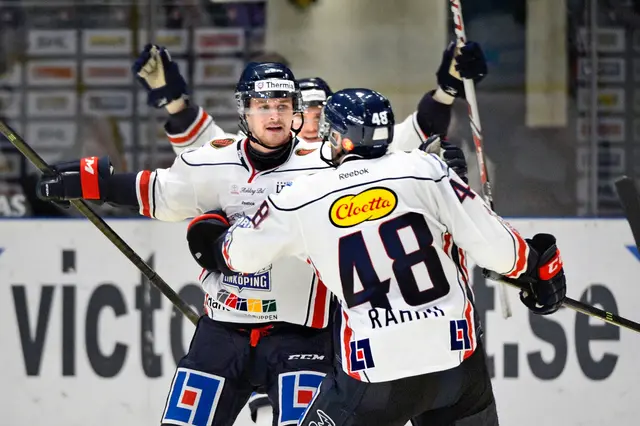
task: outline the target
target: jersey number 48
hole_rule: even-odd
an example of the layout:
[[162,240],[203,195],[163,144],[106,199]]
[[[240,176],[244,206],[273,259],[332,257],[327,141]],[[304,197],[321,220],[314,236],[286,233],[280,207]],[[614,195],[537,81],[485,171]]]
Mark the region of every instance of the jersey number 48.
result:
[[[410,306],[418,306],[430,303],[448,294],[450,287],[437,253],[433,245],[433,236],[423,215],[415,213],[407,213],[379,225],[379,235],[387,255],[392,261],[392,269],[404,301]],[[339,241],[339,268],[345,301],[349,308],[369,302],[375,308],[392,309],[388,296],[391,278],[381,280],[376,272],[366,245],[362,232],[359,231],[342,237]],[[421,264],[425,264],[433,286],[425,290],[420,289],[411,267]],[[406,228],[412,229],[418,244],[418,249],[408,253],[400,240],[399,230]],[[358,276],[364,290],[355,292],[354,285],[354,272]]]

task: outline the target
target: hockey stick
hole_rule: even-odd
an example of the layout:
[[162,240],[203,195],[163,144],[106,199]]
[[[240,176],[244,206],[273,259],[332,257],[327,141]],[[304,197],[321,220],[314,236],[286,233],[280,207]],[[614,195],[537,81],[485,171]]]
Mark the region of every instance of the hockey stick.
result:
[[624,176],[616,180],[615,184],[627,221],[630,227],[635,241],[636,249],[640,252],[640,195],[633,179],[626,176]]
[[[469,79],[463,79],[466,98],[469,108],[469,114],[470,122],[476,153],[476,157],[482,185],[482,194],[486,203],[494,210],[494,206],[491,185],[484,157],[483,146],[483,139],[477,102],[474,81]],[[450,0],[451,10],[453,14],[453,22],[458,45],[466,43],[467,39],[462,13],[460,0]],[[503,318],[507,319],[512,316],[511,308],[508,300],[506,287],[503,284],[498,287],[499,298],[501,303]]]
[[[147,278],[161,292],[195,325],[199,319],[199,315],[137,254],[106,222],[92,210],[88,204],[83,200],[73,200],[69,202],[103,233]],[[42,172],[53,174],[54,172],[50,166],[41,158],[33,148],[29,145],[11,128],[4,121],[0,120],[0,134],[4,135],[11,144],[17,149],[37,168]]]
[[[566,297],[562,304],[564,306],[586,315],[600,319],[608,323],[640,333],[640,323],[635,322],[625,318],[597,308],[591,305]],[[483,273],[486,278],[529,292],[529,285],[516,279],[506,277],[493,271],[483,269]]]

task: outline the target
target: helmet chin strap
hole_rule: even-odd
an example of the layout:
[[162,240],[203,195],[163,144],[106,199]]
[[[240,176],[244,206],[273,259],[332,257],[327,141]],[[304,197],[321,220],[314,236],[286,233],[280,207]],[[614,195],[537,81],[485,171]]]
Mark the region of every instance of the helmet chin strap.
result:
[[325,157],[324,152],[324,148],[325,144],[329,143],[330,144],[327,140],[323,140],[320,149],[320,159],[330,166],[334,168],[338,167],[346,161],[363,158],[361,155],[350,153],[341,148],[339,155],[334,159],[333,156],[333,149],[332,152],[332,158]]

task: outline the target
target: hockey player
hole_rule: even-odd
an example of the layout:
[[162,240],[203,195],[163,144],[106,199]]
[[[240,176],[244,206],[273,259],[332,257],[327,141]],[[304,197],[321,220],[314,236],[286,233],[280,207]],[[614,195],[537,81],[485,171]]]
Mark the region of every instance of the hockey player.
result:
[[[233,137],[218,126],[210,115],[200,107],[190,102],[187,95],[187,85],[176,63],[172,61],[169,52],[163,47],[147,45],[131,68],[148,91],[148,104],[157,108],[164,108],[171,114],[165,126],[168,137],[175,152],[179,153],[186,148],[202,146],[213,139]],[[487,64],[482,50],[478,43],[469,42],[458,51],[452,42],[443,53],[442,60],[436,73],[438,88],[424,94],[418,105],[417,110],[395,127],[396,142],[390,147],[394,150],[410,150],[417,147],[433,134],[446,135],[451,115],[451,106],[456,98],[464,98],[465,94],[461,76],[479,82],[487,75]],[[318,77],[299,80],[301,89],[305,119],[300,134],[303,139],[309,142],[317,141],[317,122],[321,105],[332,92],[327,83]],[[295,128],[301,123],[297,120]]]
[[299,79],[301,92],[303,109],[303,119],[300,135],[305,141],[312,143],[321,142],[318,133],[318,127],[322,109],[328,97],[333,93],[328,84],[322,79],[318,77]]
[[[349,88],[332,95],[324,109],[321,134],[331,147],[330,169],[298,178],[281,193],[268,196],[253,217],[239,220],[228,230],[223,218],[215,218],[218,236],[194,255],[214,258],[218,270],[256,272],[283,257],[297,256],[310,262],[317,274],[340,301],[340,319],[335,325],[340,361],[335,370],[325,378],[299,425],[400,426],[414,416],[420,425],[498,425],[496,407],[468,281],[465,259],[467,254],[480,266],[530,282],[530,290],[519,295],[523,303],[536,314],[555,313],[565,297],[566,284],[562,262],[553,235],[539,234],[526,241],[493,211],[437,156],[418,150],[385,154],[394,136],[394,115],[388,100],[373,90]],[[295,289],[295,282],[284,282],[288,289]]]
[[[178,365],[163,415],[163,424],[184,424],[231,425],[253,391],[267,392],[274,407],[274,421],[279,424],[294,422],[299,418],[313,390],[331,367],[332,357],[330,332],[326,329],[329,319],[329,294],[307,263],[294,258],[284,259],[254,274],[221,274],[215,271],[208,257],[197,260],[205,270],[199,279],[206,293],[205,314],[199,321],[188,352]],[[209,212],[222,209],[231,223],[255,212],[265,195],[279,192],[290,184],[294,177],[329,167],[321,160],[318,150],[301,150],[292,125],[294,114],[301,112],[299,87],[291,71],[278,63],[250,63],[244,71],[236,87],[241,127],[247,136],[214,140],[197,149],[184,151],[170,168],[134,173],[114,173],[108,158],[91,157],[56,165],[53,175],[44,175],[38,185],[38,195],[45,200],[60,201],[81,198],[137,207],[142,215],[166,221],[178,221],[199,216],[189,226],[189,234],[207,239],[209,220],[220,216]],[[295,290],[278,291],[275,283],[282,281],[296,282]],[[192,249],[199,245],[192,237],[189,242]],[[201,391],[200,397],[194,399],[194,389]]]
[[[221,274],[213,270],[205,257],[198,261],[205,270],[199,279],[206,293],[205,314],[199,321],[188,352],[178,365],[162,418],[162,424],[231,425],[253,391],[267,392],[273,406],[276,424],[290,424],[299,418],[311,393],[332,365],[331,331],[327,329],[330,310],[330,295],[306,262],[294,258],[284,259],[253,274]],[[279,63],[249,63],[240,78],[236,88],[241,127],[246,137],[215,139],[195,150],[186,150],[177,157],[171,168],[123,174],[114,173],[107,158],[88,158],[57,165],[54,175],[43,176],[38,186],[39,197],[53,201],[83,198],[137,207],[142,215],[166,221],[180,221],[197,216],[188,226],[192,234],[206,236],[206,224],[207,212],[222,210],[231,223],[255,212],[264,196],[282,191],[297,176],[329,167],[320,160],[317,152],[301,151],[292,124],[294,115],[301,112],[300,90],[292,72]],[[296,284],[295,290],[279,291],[275,283],[286,280]],[[197,242],[192,239],[189,246],[197,246]]]
[[[225,133],[202,108],[190,103],[186,96],[187,86],[177,67],[166,49],[149,45],[143,51],[134,65],[133,70],[148,92],[148,103],[152,106],[166,109],[171,115],[165,126],[170,141],[174,150],[179,153],[188,148],[205,144],[212,138],[233,138],[237,136]],[[436,133],[445,134],[450,120],[450,106],[456,97],[464,97],[464,90],[459,75],[450,74],[454,51],[452,43],[443,54],[443,59],[437,73],[439,89],[425,94],[418,107],[418,111],[407,118],[404,123],[398,126],[396,148],[401,149],[409,149],[417,146],[424,141],[429,134]],[[317,141],[317,124],[322,106],[332,92],[327,83],[319,78],[299,79],[302,98],[303,113],[305,118],[300,135],[310,142]],[[462,76],[480,81],[488,71],[481,48],[476,43],[469,43],[456,58],[459,63],[457,69]],[[447,162],[463,176],[466,172],[466,165],[462,151],[453,145],[443,143],[443,155]],[[252,415],[256,415],[257,407],[265,402],[255,395],[252,399]],[[313,146],[305,147],[301,144],[298,153],[307,153],[317,148]]]

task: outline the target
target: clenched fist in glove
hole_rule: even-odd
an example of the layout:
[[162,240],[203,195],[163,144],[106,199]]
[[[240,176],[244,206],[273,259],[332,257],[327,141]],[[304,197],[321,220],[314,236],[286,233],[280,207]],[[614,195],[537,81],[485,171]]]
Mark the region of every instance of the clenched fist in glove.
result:
[[226,232],[229,228],[229,222],[224,212],[220,210],[208,212],[193,219],[188,226],[187,235],[187,239],[190,251],[197,263],[206,270],[218,272],[228,275],[234,274],[227,266],[222,254],[222,247]]
[[157,108],[165,107],[173,101],[187,97],[187,84],[183,77],[180,73],[178,65],[173,61],[167,49],[159,46],[148,44],[144,49],[132,67],[132,71],[137,79],[147,91],[148,96],[147,101],[148,105]]
[[533,238],[526,240],[530,249],[527,272],[519,278],[529,283],[529,290],[520,292],[520,299],[533,313],[544,315],[556,312],[560,307],[566,295],[566,280],[560,253],[556,245],[556,240],[554,236],[549,234],[536,234]]
[[68,200],[80,199],[104,201],[108,192],[109,179],[113,173],[113,167],[108,157],[88,157],[83,159],[59,163],[51,167],[54,173],[42,175],[36,186],[36,194],[40,199],[65,205]]
[[443,139],[438,135],[433,135],[420,145],[419,149],[429,153],[437,154],[465,183],[468,183],[468,178],[467,173],[468,171],[466,159],[464,153],[461,148]]
[[488,72],[486,60],[483,52],[479,44],[474,42],[468,42],[458,50],[455,42],[451,42],[443,54],[443,58],[439,68],[436,74],[439,87],[449,95],[458,98],[465,98],[465,92],[462,78],[471,79],[477,84],[485,77]]

